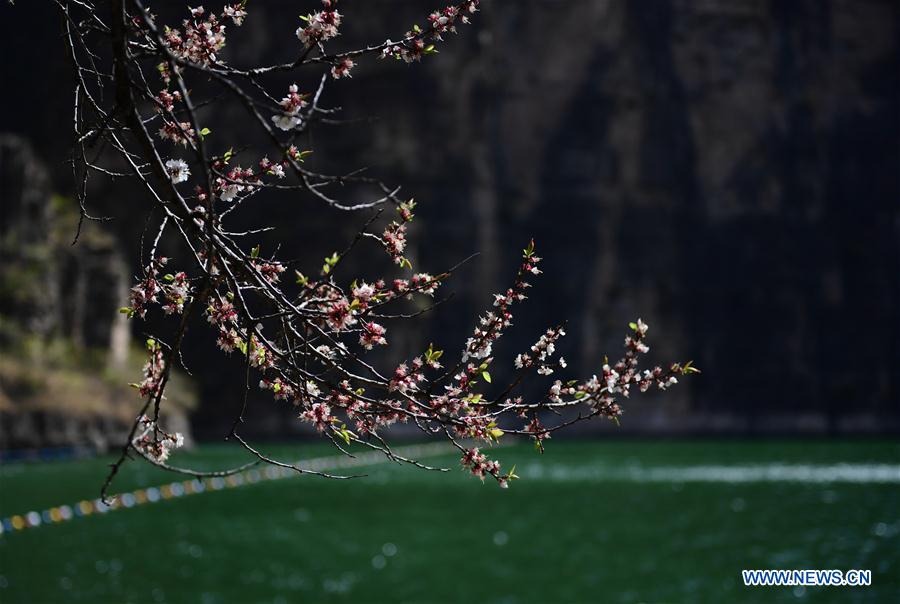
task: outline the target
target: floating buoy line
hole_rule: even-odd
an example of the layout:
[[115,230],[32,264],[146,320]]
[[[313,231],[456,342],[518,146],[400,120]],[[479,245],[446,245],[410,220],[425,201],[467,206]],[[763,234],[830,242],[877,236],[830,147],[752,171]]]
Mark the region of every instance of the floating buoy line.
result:
[[[297,475],[296,471],[289,468],[270,465],[262,469],[253,468],[224,477],[196,478],[143,488],[119,494],[109,506],[99,498],[91,500],[86,499],[72,504],[65,504],[38,511],[32,511],[0,519],[0,535],[69,521],[78,518],[111,512],[207,492],[226,490],[256,483],[282,479]],[[320,472],[329,469],[339,469],[374,465],[390,461],[382,452],[372,451],[350,457],[342,455],[327,456],[297,461],[294,465],[308,470]],[[419,445],[412,445],[396,449],[396,454],[408,458],[415,458],[450,453],[455,449],[445,442]]]

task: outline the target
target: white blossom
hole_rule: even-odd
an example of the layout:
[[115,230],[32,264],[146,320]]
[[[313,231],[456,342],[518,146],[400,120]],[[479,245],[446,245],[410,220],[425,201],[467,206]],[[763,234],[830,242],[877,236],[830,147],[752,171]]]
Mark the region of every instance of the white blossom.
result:
[[312,397],[317,397],[321,395],[321,390],[314,381],[308,380],[305,385],[306,393]]
[[165,162],[166,171],[173,183],[177,184],[186,181],[190,175],[189,165],[183,159],[170,159]]
[[292,130],[302,122],[301,118],[297,115],[283,114],[272,115],[272,120],[279,129],[286,131]]
[[225,186],[220,194],[220,198],[224,201],[232,201],[237,195],[243,187],[239,185],[234,184],[230,184]]

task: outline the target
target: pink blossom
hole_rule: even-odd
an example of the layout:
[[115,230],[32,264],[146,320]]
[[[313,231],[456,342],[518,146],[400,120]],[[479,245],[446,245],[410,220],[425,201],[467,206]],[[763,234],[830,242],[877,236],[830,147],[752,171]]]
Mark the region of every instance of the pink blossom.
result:
[[362,331],[358,342],[367,350],[371,350],[374,345],[387,345],[387,341],[384,335],[386,333],[386,329],[382,326],[373,322],[368,322],[363,325]]
[[326,10],[310,14],[305,17],[305,26],[301,26],[296,30],[296,34],[299,40],[306,46],[311,46],[317,43],[326,41],[339,35],[338,29],[341,24],[342,15],[337,10]]
[[339,79],[345,77],[352,77],[350,72],[355,65],[354,61],[348,57],[342,59],[332,67],[331,74],[334,79]]

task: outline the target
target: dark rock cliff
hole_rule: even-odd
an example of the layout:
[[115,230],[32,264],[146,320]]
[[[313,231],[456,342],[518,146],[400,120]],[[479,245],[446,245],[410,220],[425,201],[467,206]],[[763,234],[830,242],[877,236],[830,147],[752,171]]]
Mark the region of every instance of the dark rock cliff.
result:
[[[0,135],[0,338],[0,449],[84,446],[101,450],[122,442],[141,401],[127,384],[139,377],[144,355],[129,344],[129,327],[117,309],[126,302],[130,276],[118,243],[108,230],[96,225],[84,230],[77,245],[71,245],[79,215],[73,200],[53,195],[50,174],[29,143],[17,136]],[[185,410],[194,400],[180,375],[166,418],[172,429],[189,433]]]
[[[532,342],[546,325],[569,319],[568,356],[580,373],[595,371],[604,353],[617,354],[626,322],[640,315],[651,324],[652,355],[659,359],[692,358],[706,373],[670,396],[633,405],[623,426],[641,429],[764,431],[872,431],[900,429],[900,9],[893,1],[619,0],[485,2],[473,25],[441,47],[441,54],[412,68],[389,61],[365,63],[350,80],[329,85],[328,103],[343,106],[347,118],[377,117],[376,121],[315,133],[317,165],[369,166],[423,201],[414,253],[417,265],[439,270],[478,250],[482,255],[455,280],[457,299],[408,338],[412,342],[434,340],[451,349],[460,344],[476,313],[513,270],[517,252],[532,235],[546,260],[545,271],[504,350],[511,356]],[[228,60],[251,63],[292,57],[295,2],[265,2],[252,5],[253,15],[228,46]],[[302,216],[293,203],[261,203],[257,218],[289,225],[292,245],[312,262],[335,247],[336,218],[307,200]],[[410,1],[348,3],[345,29],[335,46],[396,35],[432,7]],[[224,402],[234,400],[236,385],[222,383],[217,359],[198,353],[192,367],[204,387],[200,423],[215,428]],[[65,101],[43,98],[28,108],[36,118],[17,124],[59,158],[61,145],[43,136],[67,128]],[[27,96],[32,75],[6,67]],[[53,74],[65,73],[57,58],[32,59]],[[133,240],[135,221],[118,226],[124,240]],[[301,87],[314,87],[316,74],[299,76]],[[277,430],[281,422],[273,415],[265,430]]]

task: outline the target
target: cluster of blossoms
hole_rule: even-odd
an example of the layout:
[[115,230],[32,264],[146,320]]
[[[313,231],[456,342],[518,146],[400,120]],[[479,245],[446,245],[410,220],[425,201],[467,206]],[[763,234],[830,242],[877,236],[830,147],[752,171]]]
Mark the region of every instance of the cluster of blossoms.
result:
[[424,382],[425,378],[423,371],[425,365],[421,357],[415,357],[409,366],[405,363],[401,363],[395,370],[392,378],[389,384],[389,391],[394,392],[398,391],[404,394],[418,390],[417,383]]
[[143,367],[143,371],[144,379],[138,384],[132,384],[132,386],[138,389],[141,397],[159,396],[161,393],[162,380],[165,372],[165,361],[162,346],[152,338],[147,340],[146,344],[148,352],[148,359]]
[[[241,193],[258,186],[262,183],[263,175],[281,179],[285,178],[285,167],[288,161],[274,162],[267,157],[263,157],[258,163],[259,173],[255,173],[252,167],[243,168],[239,165],[228,167],[225,158],[215,160],[212,165],[215,172],[219,174],[214,181],[214,193],[223,201],[231,202]],[[198,193],[198,199],[204,201],[205,195],[201,189]]]
[[[163,33],[163,38],[169,50],[178,58],[200,65],[207,65],[217,62],[217,54],[225,45],[225,26],[214,12],[207,13],[203,6],[190,9],[191,17],[183,21],[183,31],[176,28],[166,27]],[[240,26],[247,14],[243,3],[226,5],[221,15],[221,19],[230,18],[235,25]]]
[[253,259],[251,264],[262,276],[269,284],[276,284],[280,279],[281,274],[286,270],[282,263],[275,261],[268,261],[257,259]]
[[338,30],[341,24],[342,16],[334,7],[336,0],[322,0],[324,10],[300,18],[306,23],[296,30],[296,35],[303,45],[308,47],[333,38],[340,34]]
[[665,390],[678,383],[676,376],[679,373],[678,364],[673,364],[670,368],[668,372],[664,372],[661,367],[655,367],[652,371],[645,370],[640,382],[640,389],[644,393],[654,382],[660,390]]
[[483,481],[487,475],[494,477],[501,488],[508,488],[509,479],[517,478],[513,472],[505,474],[500,473],[501,463],[495,460],[489,460],[477,447],[465,450],[461,459],[461,464],[474,476],[479,478]]
[[238,313],[231,301],[212,298],[206,310],[207,318],[208,322],[213,325],[228,326],[235,324],[238,317]]
[[158,104],[157,109],[159,112],[172,113],[174,110],[176,102],[180,102],[182,98],[180,91],[169,92],[168,90],[163,90],[158,93],[156,99]]
[[300,114],[301,110],[307,106],[306,95],[299,94],[299,88],[295,83],[289,86],[288,94],[278,103],[283,112],[272,116],[272,120],[279,129],[286,131],[291,130],[302,123],[302,119]]
[[572,383],[565,384],[560,380],[555,380],[548,391],[547,398],[551,403],[558,404],[563,403],[563,397],[576,396],[578,391]]
[[[632,385],[645,389],[652,383],[663,389],[676,381],[676,376],[695,371],[688,365],[672,364],[667,372],[659,368],[641,373],[637,370],[637,356],[649,350],[643,339],[649,329],[642,320],[632,323],[623,358],[614,364],[605,363],[600,374],[584,382],[555,380],[540,403],[525,404],[520,398],[508,399],[498,407],[475,390],[479,377],[490,385],[491,346],[511,323],[511,306],[525,299],[526,277],[540,273],[532,242],[525,251],[512,288],[493,296],[493,310],[483,315],[461,354],[461,364],[446,374],[454,376],[441,393],[433,393],[437,378],[428,379],[428,371],[441,369],[441,352],[430,348],[407,363],[400,363],[382,385],[388,395],[371,397],[345,379],[337,387],[306,369],[296,374],[271,342],[261,337],[262,324],[243,331],[239,325],[240,313],[233,303],[234,295],[211,294],[206,311],[207,321],[218,329],[219,346],[226,351],[238,350],[246,356],[250,366],[261,371],[260,388],[271,392],[274,398],[295,404],[299,418],[334,439],[359,440],[397,422],[415,421],[419,425],[444,427],[446,433],[494,444],[506,432],[528,435],[540,450],[554,428],[543,426],[536,412],[548,407],[587,404],[598,415],[615,418],[622,412],[615,398],[627,395]],[[364,351],[387,344],[385,327],[367,316],[380,305],[419,292],[431,295],[439,280],[428,273],[416,273],[408,280],[354,282],[345,292],[334,284],[329,271],[323,271],[327,279],[314,282],[298,278],[303,290],[296,299],[327,331],[313,339],[314,361],[327,368],[336,367],[350,355],[340,338],[353,333]],[[542,368],[549,365],[564,330],[558,327],[547,330],[527,353],[517,356],[517,366]],[[465,449],[461,464],[477,478],[493,477],[502,488],[515,476],[513,472],[501,473],[500,465],[475,448]],[[159,344],[153,344],[143,383],[139,385],[142,395],[153,397],[158,391],[164,363]],[[258,259],[258,247],[253,250],[251,265],[274,284],[285,270],[278,261]],[[520,429],[503,429],[497,424],[506,412],[532,416]],[[153,279],[166,259],[160,259],[147,270]],[[172,278],[172,285],[188,283],[182,273]],[[352,423],[359,434],[348,431],[341,417]],[[334,266],[339,258],[336,254],[325,266]],[[564,367],[562,360],[553,367]]]
[[[549,375],[553,373],[553,369],[548,364],[549,359],[555,352],[555,345],[558,339],[566,335],[562,327],[548,329],[531,348],[531,353],[522,353],[516,356],[514,362],[514,366],[518,369],[523,369],[531,367],[536,363],[538,367],[537,372],[542,375]],[[557,364],[564,369],[567,365],[565,359],[561,356]]]
[[166,274],[163,280],[167,283],[163,283],[164,302],[162,306],[164,313],[168,315],[175,314],[181,314],[184,310],[184,305],[190,297],[191,289],[186,273],[182,271],[173,274]]
[[383,238],[386,249],[396,263],[401,264],[403,261],[403,255],[406,245],[406,225],[401,223],[393,222],[384,230]]
[[272,379],[264,378],[260,381],[259,386],[260,390],[267,390],[272,392],[275,400],[295,400],[295,390],[293,386],[287,383],[279,377],[276,377]]
[[154,421],[145,415],[143,415],[137,419],[138,431],[132,441],[132,445],[136,450],[156,463],[165,463],[173,449],[182,447],[184,443],[183,435],[179,433],[170,434],[159,429]]
[[[211,297],[206,310],[207,321],[218,330],[217,346],[226,353],[236,350],[247,356],[250,366],[264,371],[275,366],[275,358],[271,350],[254,333],[242,334],[238,325],[238,313],[232,302],[232,297],[230,293],[225,298]],[[256,329],[262,329],[258,325]]]
[[220,349],[227,353],[244,348],[244,341],[237,329],[238,314],[232,302],[228,299],[211,298],[206,310],[207,321],[218,329],[218,336],[217,343]]
[[437,288],[440,284],[440,280],[428,273],[417,273],[412,276],[409,282],[409,286],[411,290],[420,292],[426,295],[433,296]]
[[491,444],[498,441],[504,433],[497,425],[496,421],[490,415],[479,415],[477,410],[482,408],[477,405],[469,407],[468,403],[464,403],[461,407],[467,409],[469,414],[460,417],[460,424],[453,427],[458,436],[477,440],[481,440]]
[[301,418],[313,423],[316,428],[319,432],[324,432],[332,423],[331,409],[327,404],[316,402],[311,405],[309,409],[305,411],[301,414]]
[[340,79],[344,77],[352,77],[350,72],[355,65],[354,61],[348,57],[344,57],[335,64],[333,66],[331,70],[331,74],[334,79]]
[[477,359],[485,359],[491,355],[493,342],[501,336],[505,328],[511,325],[512,314],[510,308],[514,303],[526,300],[525,290],[531,286],[525,279],[528,274],[541,274],[538,265],[542,259],[534,255],[534,244],[532,241],[528,248],[524,251],[522,264],[520,266],[513,286],[504,293],[494,295],[494,303],[495,311],[490,311],[479,318],[479,325],[474,330],[473,334],[467,341],[463,358],[464,362],[470,358]]
[[[250,167],[245,169],[238,166],[234,166],[227,171],[224,177],[217,177],[214,182],[214,186],[219,198],[223,201],[232,201],[236,198],[238,194],[259,181],[258,177]],[[219,170],[225,165],[217,163],[213,166]]]
[[158,132],[159,136],[164,140],[168,140],[176,144],[180,144],[186,147],[196,140],[196,133],[189,122],[177,122],[166,120],[164,121]]
[[225,6],[222,13],[223,17],[230,18],[236,26],[242,26],[244,18],[248,15],[245,9],[246,4],[246,0],[239,3]]
[[285,178],[285,172],[284,170],[286,162],[273,162],[267,157],[263,157],[259,162],[259,168],[262,173],[280,179]]
[[257,369],[264,370],[274,367],[275,363],[275,359],[273,354],[269,347],[264,344],[260,339],[253,334],[251,334],[248,340],[246,351],[242,350],[248,357],[250,366]]
[[649,352],[649,348],[643,341],[649,328],[640,318],[630,325],[635,335],[628,335],[625,339],[626,355],[612,366],[606,363],[602,366],[602,376],[600,381],[605,385],[607,395],[622,394],[625,398],[629,396],[631,385],[637,385],[643,392],[648,389],[652,381],[651,377],[655,375],[659,376],[659,383],[661,390],[666,387],[670,378],[674,384],[678,382],[674,375],[666,375],[663,380],[663,370],[658,367],[651,371],[645,371],[643,378],[638,371],[638,355]]
[[165,314],[183,313],[184,305],[190,297],[191,289],[186,272],[181,272],[159,276],[160,270],[169,262],[167,257],[159,257],[151,261],[145,269],[144,278],[131,289],[130,306],[122,308],[122,312],[132,316],[136,314],[142,318],[146,315],[149,304],[154,303],[161,303]]
[[380,290],[384,289],[384,282],[380,283],[381,287],[370,285],[364,281],[358,284],[354,283],[351,287],[351,294],[354,300],[358,301],[358,305],[361,310],[365,310],[371,301],[376,300]]
[[638,355],[649,351],[649,347],[642,341],[648,330],[648,325],[639,319],[629,325],[634,333],[625,338],[625,355],[613,365],[606,363],[602,366],[600,376],[595,375],[589,380],[577,386],[573,391],[570,383],[558,393],[563,396],[574,394],[576,400],[583,400],[589,402],[597,414],[614,419],[622,413],[621,407],[616,401],[617,396],[629,397],[632,386],[638,387],[641,392],[645,392],[654,384],[662,391],[678,382],[677,376],[700,372],[689,362],[685,364],[671,363],[667,371],[658,366],[651,370],[646,370],[641,373],[638,368]]
[[346,297],[339,297],[331,303],[326,312],[326,322],[334,331],[339,332],[346,330],[357,323],[351,303]]
[[406,246],[406,240],[407,224],[413,220],[414,216],[412,211],[416,205],[414,200],[410,200],[399,205],[398,210],[400,221],[392,221],[385,229],[382,235],[382,240],[386,250],[394,262],[402,266],[408,262],[403,256]]
[[363,324],[359,342],[366,350],[371,350],[376,345],[387,345],[387,341],[384,336],[386,332],[386,328],[379,324],[374,322],[368,322]]
[[438,42],[443,40],[442,34],[447,32],[456,33],[456,23],[466,24],[470,23],[468,15],[477,12],[479,0],[467,0],[456,5],[451,5],[432,13],[428,17],[429,25],[423,30],[417,25],[410,31],[405,32],[403,41],[395,43],[389,39],[384,43],[381,58],[393,57],[409,63],[421,60],[422,56],[436,52],[433,42]]
[[[376,346],[388,344],[385,336],[387,329],[378,323],[367,320],[360,322],[359,318],[364,316],[377,304],[384,304],[403,297],[409,297],[416,293],[433,296],[440,283],[439,279],[427,273],[416,273],[409,280],[395,279],[388,284],[381,279],[371,284],[366,282],[353,283],[350,287],[350,297],[345,296],[336,288],[326,285],[317,285],[308,284],[310,300],[306,306],[321,314],[318,324],[336,334],[344,333],[361,323],[359,330],[359,344],[368,351]],[[334,352],[326,345],[323,353],[327,356]]]
[[[287,402],[298,419],[331,439],[391,452],[381,435],[384,428],[404,421],[430,435],[443,434],[462,452],[462,466],[482,481],[490,475],[503,488],[517,476],[460,438],[493,445],[506,433],[528,436],[541,449],[552,432],[572,422],[549,423],[549,413],[585,405],[593,416],[617,417],[622,411],[617,401],[633,389],[668,388],[693,369],[689,364],[639,371],[638,356],[650,350],[644,342],[647,326],[639,318],[625,342],[625,355],[616,363],[606,361],[590,380],[557,380],[541,389],[539,399],[528,403],[514,392],[530,369],[547,376],[567,367],[564,358],[554,356],[565,332],[560,326],[546,330],[530,349],[515,357],[515,378],[493,397],[490,371],[496,342],[512,324],[514,305],[525,300],[530,278],[541,273],[533,242],[525,249],[513,285],[490,298],[492,304],[478,319],[458,356],[448,363],[434,346],[404,362],[370,362],[369,352],[388,345],[388,327],[428,310],[421,305],[409,314],[385,311],[384,306],[421,295],[432,296],[450,273],[414,272],[406,256],[415,201],[399,202],[394,188],[354,171],[341,176],[317,173],[300,166],[308,153],[291,144],[313,115],[329,115],[333,110],[309,108],[310,99],[293,83],[280,101],[262,88],[263,75],[316,64],[336,79],[349,77],[359,57],[377,54],[411,62],[435,51],[434,46],[477,11],[478,0],[460,1],[430,15],[424,29],[415,26],[402,40],[339,54],[326,54],[321,44],[338,35],[342,19],[334,0],[323,0],[323,10],[308,15],[296,33],[305,48],[293,62],[244,71],[222,64],[218,56],[225,44],[225,20],[240,26],[246,17],[245,3],[231,4],[215,15],[196,7],[180,29],[155,29],[149,12],[133,19],[125,34],[124,56],[115,57],[131,76],[140,76],[143,62],[159,65],[166,90],[142,89],[142,77],[131,80],[157,113],[147,116],[145,106],[121,107],[148,124],[159,118],[159,138],[188,148],[190,165],[213,178],[189,197],[178,187],[163,203],[168,214],[155,241],[159,242],[166,224],[177,226],[190,257],[197,256],[194,292],[187,273],[161,274],[167,258],[154,258],[131,293],[131,306],[122,311],[143,317],[151,303],[160,304],[165,314],[204,314],[222,351],[242,356],[255,382],[276,400]],[[295,283],[284,278],[288,261],[260,257],[258,244],[247,254],[243,238],[270,228],[232,232],[224,226],[228,213],[252,207],[251,193],[263,189],[304,189],[343,211],[396,202],[398,218],[366,223],[345,253],[332,253],[314,279],[297,272]],[[258,107],[269,105],[272,115],[261,120],[265,135],[285,130],[288,140],[279,141],[244,167],[235,164],[233,149],[217,156],[226,146],[201,125],[193,108],[220,100],[210,91],[218,86],[229,89],[257,123],[260,119]],[[158,410],[169,369],[178,352],[151,339],[142,382],[134,385],[147,400],[135,427],[134,449],[159,464],[182,442],[180,435],[168,435],[144,415],[155,401]],[[344,271],[343,254],[372,242],[396,264],[388,275],[339,283],[335,273]],[[378,187],[380,199],[370,204],[347,205],[329,195],[342,184]],[[125,157],[152,161],[160,143],[155,136],[144,136],[138,151],[130,151],[142,129],[134,128],[126,138]],[[192,178],[188,161],[172,157],[163,166],[170,182],[178,184]],[[207,74],[200,103],[190,101],[194,75]],[[296,186],[273,183],[285,177],[289,165],[300,182]],[[180,343],[190,317],[183,316],[175,342]],[[157,184],[141,179],[155,195]],[[276,147],[281,161],[269,160]],[[167,90],[174,78],[178,91]]]
[[[394,279],[389,285],[381,279],[372,284],[365,282],[351,284],[350,298],[340,294],[335,288],[321,286],[315,290],[318,299],[309,306],[316,306],[324,316],[320,322],[323,327],[327,327],[337,333],[346,331],[358,324],[358,317],[363,316],[370,311],[375,303],[384,304],[402,297],[411,297],[413,293],[421,293],[432,297],[440,284],[440,280],[426,273],[416,273],[410,280]],[[360,330],[359,343],[369,351],[376,345],[386,345],[386,328],[376,322],[364,321]]]
[[524,427],[524,433],[531,435],[534,440],[536,447],[543,452],[543,441],[551,438],[549,431],[547,431],[536,416]]

